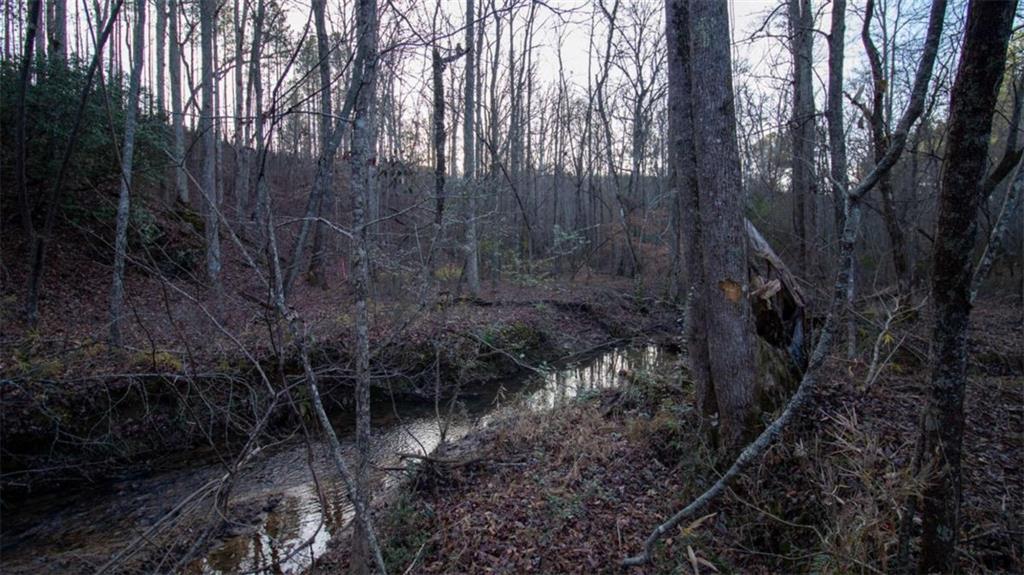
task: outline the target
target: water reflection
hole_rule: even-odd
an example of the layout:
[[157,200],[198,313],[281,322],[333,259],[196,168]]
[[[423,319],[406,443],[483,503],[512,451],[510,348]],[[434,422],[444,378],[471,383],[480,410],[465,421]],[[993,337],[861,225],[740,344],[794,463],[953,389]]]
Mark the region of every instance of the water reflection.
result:
[[[187,567],[189,574],[209,574],[254,572],[279,574],[300,572],[326,550],[328,541],[351,522],[354,513],[324,451],[316,445],[312,458],[303,443],[293,443],[280,447],[251,464],[232,490],[232,507],[243,516],[204,558]],[[444,438],[455,441],[500,413],[515,413],[516,409],[548,410],[593,391],[619,386],[625,373],[653,369],[660,363],[674,360],[674,356],[654,346],[609,351],[585,361],[510,383],[482,386],[462,399],[458,417],[449,422],[443,436],[433,405],[380,403],[374,406],[373,482],[378,493],[393,486],[401,478],[393,469],[402,466],[402,453],[430,454]],[[112,544],[125,545],[151,521],[190,492],[197,482],[220,472],[218,467],[211,465],[157,475],[93,500],[75,493],[72,509],[55,508],[39,514],[46,519],[22,536],[19,545],[4,550],[4,572],[63,572],[78,571],[64,557],[107,557]],[[344,414],[334,421],[348,458],[352,460],[354,421]],[[88,537],[80,536],[84,525],[102,525]]]

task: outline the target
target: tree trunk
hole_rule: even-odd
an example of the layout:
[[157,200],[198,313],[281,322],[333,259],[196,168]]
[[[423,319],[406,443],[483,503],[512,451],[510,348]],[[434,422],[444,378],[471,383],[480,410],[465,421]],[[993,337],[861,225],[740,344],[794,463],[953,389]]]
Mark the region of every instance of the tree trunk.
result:
[[701,241],[703,264],[702,306],[705,319],[705,336],[709,353],[710,378],[720,417],[720,443],[726,452],[737,452],[751,436],[753,422],[755,368],[751,342],[745,233],[742,210],[742,183],[736,135],[736,120],[733,96],[727,5],[713,0],[696,0],[691,4],[690,19],[692,110],[694,130]]
[[[833,0],[829,38],[829,67],[827,108],[828,132],[832,189],[837,235],[841,235],[845,224],[845,198],[849,182],[848,167],[843,110],[844,58],[845,36],[846,0]],[[854,309],[855,284],[854,273],[851,269],[851,278],[847,285],[846,304],[846,332],[847,358],[852,359],[856,354],[857,336]]]
[[[314,0],[313,3],[319,64],[321,116],[320,127],[320,142],[321,154],[325,153],[330,147],[332,136],[332,116],[333,112],[330,51],[328,43],[325,14],[326,0]],[[310,282],[321,287],[327,287],[324,271],[327,224],[318,220],[314,234],[313,251],[309,268]],[[329,210],[334,203],[333,192],[333,161],[329,170],[324,175],[323,187],[320,195],[316,213],[321,218],[332,215]]]
[[34,37],[35,43],[35,56],[41,59],[45,58],[46,52],[47,36],[46,31],[47,27],[45,22],[46,18],[46,11],[40,8],[36,18],[36,24],[37,32]]
[[[889,135],[886,127],[885,94],[889,81],[885,78],[881,58],[870,33],[871,22],[874,14],[874,0],[868,0],[865,6],[865,17],[862,32],[862,39],[868,58],[872,75],[873,85],[872,107],[869,119],[871,130],[874,159],[878,163],[889,146]],[[896,211],[891,174],[887,173],[880,178],[878,186],[882,201],[882,213],[890,243],[890,249],[899,293],[906,294],[910,286],[910,273],[907,256],[906,241]]]
[[[27,152],[26,137],[27,116],[26,99],[28,87],[30,82],[35,44],[35,37],[38,33],[37,26],[42,0],[29,0],[24,50],[20,70],[18,98],[15,132],[16,158],[16,189],[19,202],[24,233],[30,245],[35,243],[35,233],[32,217],[32,203],[28,196],[27,186],[26,159]],[[30,322],[34,318],[30,312]]]
[[792,180],[791,193],[794,204],[793,222],[798,244],[798,264],[801,272],[808,273],[810,264],[808,260],[807,214],[808,206],[814,211],[815,185],[814,179],[815,145],[815,115],[812,79],[814,19],[810,0],[788,0],[788,11],[794,76],[791,131],[792,139]]
[[121,180],[117,212],[113,279],[110,300],[110,333],[111,345],[119,347],[123,342],[123,330],[124,274],[127,251],[127,236],[130,213],[130,201],[137,112],[141,87],[145,43],[144,38],[146,0],[136,0],[136,14],[133,38],[133,66],[131,71],[128,98],[125,114],[123,142],[121,149]]
[[1006,60],[1007,47],[1017,0],[972,0],[969,6],[963,47],[958,71],[951,95],[948,145],[942,174],[933,263],[932,294],[935,312],[931,345],[933,366],[927,403],[921,422],[923,463],[932,464],[934,471],[924,492],[923,531],[919,568],[922,573],[949,572],[956,568],[956,548],[959,532],[959,511],[961,496],[961,451],[964,423],[963,405],[966,383],[968,319],[971,307],[972,253],[977,233],[978,210],[984,198],[979,184],[985,172],[993,117]]
[[479,297],[480,289],[478,261],[478,246],[476,221],[477,213],[477,194],[476,171],[477,167],[476,150],[476,113],[475,92],[476,74],[475,67],[478,48],[474,46],[475,20],[474,0],[466,0],[466,30],[465,34],[466,52],[463,137],[464,176],[468,203],[466,230],[466,278],[470,293],[474,298]]
[[697,182],[692,95],[692,63],[690,53],[690,0],[666,0],[666,27],[669,123],[669,180],[679,196],[679,218],[682,265],[684,272],[681,295],[686,303],[684,334],[688,348],[688,369],[697,385],[698,394],[697,402],[702,414],[708,416],[717,412],[717,402],[711,380],[707,339],[702,335],[705,325],[702,301],[704,280],[702,243],[700,228],[700,201]]
[[[367,509],[371,500],[369,490],[371,424],[370,420],[369,321],[367,306],[369,283],[369,242],[366,213],[369,195],[373,193],[375,184],[376,140],[373,100],[376,96],[378,60],[377,0],[358,0],[356,17],[357,37],[357,69],[361,70],[355,92],[351,160],[351,188],[354,199],[353,218],[354,279],[356,364],[356,445],[357,457],[355,477],[356,495]],[[370,571],[370,538],[372,534],[368,516],[357,523],[354,534],[351,572],[360,575]]]
[[58,62],[65,62],[67,58],[67,9],[66,0],[52,0],[52,9],[49,20],[49,56],[51,60]]
[[425,283],[424,288],[429,292],[434,279],[435,256],[440,246],[443,246],[443,215],[445,200],[446,156],[445,108],[443,79],[444,63],[438,48],[434,46],[432,50],[432,121],[434,153],[434,190],[435,208],[433,229],[434,233],[427,257],[427,264],[424,269],[425,277]]
[[240,232],[245,219],[245,199],[248,194],[249,155],[246,149],[246,144],[243,132],[244,96],[243,69],[243,63],[245,28],[248,18],[249,3],[245,0],[240,8],[239,0],[235,0],[233,17],[234,41],[233,45],[234,61],[234,68],[233,72],[234,88],[233,150],[235,157],[235,172],[232,182],[233,193],[235,202],[235,211],[234,216]]
[[64,180],[67,174],[80,132],[85,111],[92,89],[92,82],[102,62],[102,51],[114,27],[115,22],[122,6],[124,0],[113,0],[109,16],[96,42],[96,49],[86,74],[79,100],[74,121],[54,184],[44,199],[45,213],[42,232],[31,235],[30,269],[26,305],[26,315],[29,324],[34,326],[38,319],[38,306],[39,294],[48,243],[52,235],[61,202]]
[[174,166],[174,176],[175,194],[177,201],[186,206],[189,202],[189,190],[185,163],[184,140],[184,118],[182,106],[181,83],[181,59],[179,39],[178,14],[179,10],[178,0],[168,0],[169,48],[168,52],[171,99],[172,131],[173,131],[172,158]]
[[217,140],[214,124],[215,107],[214,78],[214,21],[217,4],[216,0],[200,0],[200,26],[202,66],[202,102],[199,127],[203,149],[203,156],[201,176],[201,191],[203,198],[207,277],[211,288],[219,295],[221,289],[220,282],[221,263],[219,229],[219,208],[217,188],[216,159]]
[[167,28],[166,0],[155,0],[155,29],[156,41],[155,72],[156,76],[154,89],[156,93],[156,102],[158,114],[162,115],[166,112],[165,91],[165,72],[166,50]]

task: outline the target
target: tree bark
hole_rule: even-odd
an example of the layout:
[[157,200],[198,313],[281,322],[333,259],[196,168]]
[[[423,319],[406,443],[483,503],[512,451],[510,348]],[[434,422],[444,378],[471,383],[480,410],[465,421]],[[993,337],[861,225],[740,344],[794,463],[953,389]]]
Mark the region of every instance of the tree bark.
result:
[[67,174],[80,132],[85,110],[92,90],[92,82],[102,62],[102,50],[110,36],[124,0],[113,0],[109,15],[96,43],[96,50],[86,72],[85,81],[81,91],[74,121],[55,181],[48,194],[44,198],[45,213],[42,233],[36,233],[31,238],[30,270],[28,292],[26,299],[26,314],[29,325],[35,325],[38,320],[38,306],[39,294],[48,243],[52,235],[60,205],[60,201],[63,190],[64,179]]
[[[833,0],[829,38],[829,67],[827,109],[828,132],[833,201],[835,208],[835,220],[837,235],[841,235],[845,222],[845,213],[844,208],[846,191],[849,186],[848,163],[845,134],[843,107],[844,61],[846,6],[846,0]],[[855,268],[850,270],[851,278],[847,285],[846,302],[846,334],[847,358],[851,359],[856,356],[857,344],[856,318],[854,312],[855,284]]]
[[750,315],[745,234],[742,209],[742,183],[736,135],[736,122],[733,93],[727,5],[714,0],[693,0],[690,9],[690,47],[693,107],[694,131],[703,272],[702,300],[708,350],[716,350],[709,354],[710,377],[718,407],[720,426],[719,441],[725,452],[736,453],[752,435],[754,420],[755,369],[750,329]]
[[692,106],[692,77],[690,49],[690,0],[666,0],[666,27],[669,123],[669,182],[679,196],[679,219],[682,263],[685,274],[681,293],[686,305],[684,329],[688,350],[688,369],[697,385],[697,401],[702,415],[709,416],[717,412],[717,403],[710,373],[708,341],[702,336],[705,326],[702,302],[704,281],[702,241],[700,227],[700,200],[698,191]]
[[[357,458],[355,475],[356,497],[364,503],[364,508],[370,508],[369,478],[371,425],[370,421],[369,322],[367,306],[369,283],[369,243],[366,212],[369,196],[375,188],[376,138],[373,100],[376,96],[378,57],[377,0],[358,0],[356,17],[357,37],[358,84],[355,88],[351,165],[351,187],[354,198],[353,216],[355,277],[353,283],[355,306],[356,380],[356,408],[357,414],[356,437]],[[371,528],[367,517],[357,524],[353,538],[352,573],[360,574],[369,573]]]
[[476,108],[475,95],[477,50],[474,45],[475,23],[476,14],[474,8],[474,0],[466,0],[466,19],[465,45],[466,54],[463,136],[463,159],[468,209],[466,227],[466,278],[470,293],[475,298],[479,297],[480,286],[478,262],[477,215],[477,189],[476,174],[477,168],[476,145]]
[[[26,167],[27,159],[26,129],[27,123],[27,115],[26,98],[31,76],[35,38],[38,32],[37,26],[42,0],[29,0],[24,47],[20,71],[15,132],[16,157],[15,162],[17,196],[19,201],[23,228],[30,245],[35,243],[35,231],[32,219],[32,203],[28,196]],[[32,317],[30,312],[30,322]]]
[[792,180],[791,193],[794,204],[793,224],[798,243],[798,264],[801,271],[805,273],[809,270],[808,252],[807,209],[815,210],[815,187],[814,174],[816,138],[813,86],[812,82],[814,18],[810,0],[788,0],[788,11],[790,30],[791,53],[793,62],[793,92],[791,129],[792,145]]
[[[885,94],[888,81],[885,77],[880,55],[871,36],[870,29],[875,7],[875,0],[866,0],[862,40],[867,54],[873,81],[872,90],[872,106],[869,117],[875,162],[880,161],[889,145],[889,135],[886,125]],[[879,180],[878,187],[882,202],[882,213],[890,243],[890,250],[897,281],[899,293],[906,294],[910,287],[910,274],[905,237],[896,210],[893,185],[890,174],[886,173]]]
[[185,163],[184,140],[184,116],[182,106],[181,83],[181,61],[178,19],[179,5],[177,0],[168,0],[169,48],[168,52],[171,100],[172,130],[173,134],[172,153],[172,161],[174,165],[174,176],[175,194],[177,201],[185,206],[189,204],[189,189]]
[[[326,0],[314,0],[312,4],[314,12],[320,85],[320,146],[322,155],[330,147],[332,135],[332,116],[333,112],[330,51],[329,47],[325,16]],[[326,223],[319,221],[314,232],[313,250],[309,269],[310,283],[326,288],[326,279],[324,271],[325,257],[325,237],[328,232]],[[325,209],[334,205],[333,190],[333,163],[326,174],[325,172],[317,208],[317,215],[321,218],[325,217]]]
[[199,125],[199,130],[203,147],[203,158],[200,184],[203,196],[204,222],[206,245],[206,263],[207,279],[215,293],[219,294],[221,289],[220,282],[221,262],[219,228],[219,206],[217,188],[216,159],[217,142],[214,124],[215,109],[214,76],[214,23],[217,7],[217,0],[200,0],[200,24],[202,71],[202,102]]
[[136,0],[136,16],[134,24],[133,45],[133,66],[130,74],[128,100],[125,113],[123,143],[121,149],[121,179],[117,211],[113,279],[110,300],[110,335],[111,345],[119,347],[123,342],[123,328],[124,274],[127,251],[127,235],[130,216],[130,202],[137,113],[141,88],[141,80],[144,58],[144,40],[146,0]]
[[49,55],[50,59],[56,62],[66,62],[67,56],[67,9],[66,0],[52,0],[52,9],[49,20]]
[[165,68],[166,56],[167,22],[166,6],[167,0],[155,0],[155,34],[156,38],[155,73],[155,83],[154,87],[158,114],[162,115],[166,112],[165,91]]
[[964,42],[958,71],[951,94],[948,144],[942,173],[933,263],[932,294],[935,312],[931,345],[933,366],[929,394],[921,422],[924,463],[932,465],[934,471],[923,494],[923,531],[919,569],[923,573],[950,572],[956,569],[956,549],[959,533],[959,511],[961,496],[961,452],[964,423],[963,403],[966,385],[967,349],[966,335],[971,307],[972,253],[977,233],[978,210],[984,198],[979,184],[985,172],[993,117],[1006,60],[1007,47],[1017,0],[972,0],[969,4]]

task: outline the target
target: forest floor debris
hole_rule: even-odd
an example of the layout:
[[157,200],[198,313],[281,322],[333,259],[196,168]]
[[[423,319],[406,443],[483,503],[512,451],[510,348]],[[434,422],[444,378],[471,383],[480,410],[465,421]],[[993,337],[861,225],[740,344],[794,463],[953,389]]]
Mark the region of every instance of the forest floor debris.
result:
[[[503,421],[443,453],[438,458],[469,463],[452,466],[426,463],[379,519],[390,569],[398,573],[620,573],[619,561],[637,550],[656,523],[703,490],[719,468],[700,431],[688,384],[680,381],[681,366],[658,373],[624,373],[631,385],[553,412],[527,415]],[[863,386],[869,365],[832,359],[828,379],[799,421],[709,513],[661,542],[653,563],[635,571],[654,573],[887,572],[895,555],[901,512],[906,496],[918,492],[922,479],[909,473],[928,370],[912,353],[898,354],[871,386]],[[988,301],[980,305],[971,329],[972,366],[967,398],[961,567],[968,573],[1004,573],[1024,570],[1024,491],[1024,374],[1019,343],[1022,339],[1019,304]],[[318,561],[314,573],[344,573],[346,541],[335,541],[336,548]],[[926,337],[926,317],[902,327]]]

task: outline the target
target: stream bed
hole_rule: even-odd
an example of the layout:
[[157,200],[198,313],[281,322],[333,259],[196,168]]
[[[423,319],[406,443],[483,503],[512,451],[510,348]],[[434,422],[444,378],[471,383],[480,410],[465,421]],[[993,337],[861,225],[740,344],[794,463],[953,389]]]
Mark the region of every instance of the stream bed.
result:
[[[5,513],[0,524],[0,572],[10,574],[75,573],[117,572],[180,572],[198,575],[228,573],[301,573],[325,550],[331,537],[347,528],[354,513],[321,444],[304,441],[301,435],[262,449],[236,478],[230,493],[230,520],[199,548],[190,549],[206,525],[220,524],[212,497],[194,496],[223,476],[226,466],[213,451],[184,454],[175,467],[100,485],[52,493],[15,506],[15,512]],[[375,401],[373,408],[373,488],[378,497],[399,483],[402,453],[430,454],[444,438],[451,442],[499,417],[514,417],[517,410],[548,411],[587,392],[619,386],[624,371],[650,370],[677,357],[654,345],[612,349],[575,363],[555,367],[542,374],[531,374],[500,383],[476,386],[461,395],[456,408],[450,412],[445,404]],[[333,421],[350,461],[355,427],[349,408]],[[189,554],[201,558],[182,565],[178,559]]]

